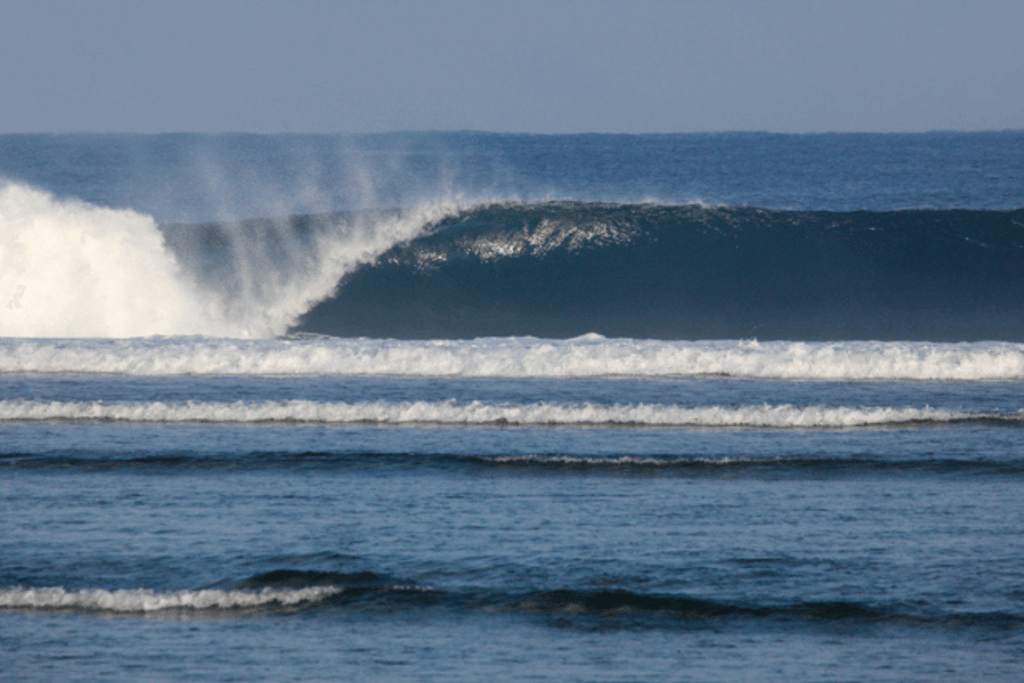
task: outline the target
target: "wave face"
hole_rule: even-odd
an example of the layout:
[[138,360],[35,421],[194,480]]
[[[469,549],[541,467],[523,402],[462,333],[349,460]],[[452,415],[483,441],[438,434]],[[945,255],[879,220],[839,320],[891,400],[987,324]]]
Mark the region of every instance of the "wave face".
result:
[[1023,340],[1024,331],[1024,211],[917,210],[877,212],[780,211],[742,208],[554,202],[535,204],[490,204],[459,212],[434,224],[426,236],[396,245],[375,260],[345,274],[336,293],[307,312],[295,329],[332,335],[409,338],[462,338],[529,335],[562,339],[596,331],[604,336],[667,339],[745,338],[818,340],[853,339],[958,341],[990,339]]

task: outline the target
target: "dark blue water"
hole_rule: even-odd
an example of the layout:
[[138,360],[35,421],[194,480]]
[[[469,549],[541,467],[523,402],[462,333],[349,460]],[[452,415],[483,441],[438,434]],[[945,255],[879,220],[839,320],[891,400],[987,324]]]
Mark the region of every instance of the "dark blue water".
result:
[[[1,136],[0,174],[56,195],[45,202],[34,189],[0,196],[0,264],[14,273],[0,341],[0,642],[5,680],[137,680],[535,679],[540,680],[1019,680],[1024,674],[1024,402],[1024,352],[1008,314],[1017,291],[1024,134],[887,136],[501,136],[470,134],[369,136]],[[229,293],[241,306],[193,311],[203,326],[253,313],[254,300],[287,321],[302,267],[339,276],[321,295],[334,304],[334,323],[389,304],[375,324],[434,323],[425,335],[315,328],[316,300],[294,310],[292,329],[369,337],[289,336],[251,341],[173,333],[207,292]],[[113,246],[127,234],[156,234],[153,221],[85,210],[71,199],[153,215],[159,223],[220,223],[163,229],[192,290],[138,273]],[[412,234],[342,212],[403,207],[451,194],[490,199],[432,215]],[[138,328],[143,312],[118,287],[144,293],[150,308],[181,308],[163,337],[81,331]],[[676,323],[663,335],[615,331],[633,308]],[[76,236],[46,247],[66,269],[25,268],[39,233]],[[720,334],[685,333],[677,309],[718,317]],[[749,324],[775,325],[782,342],[705,341],[740,336]],[[324,265],[339,243],[369,251],[338,272]],[[475,327],[513,320],[515,338],[473,340]],[[46,310],[79,311],[64,335],[47,334]],[[558,306],[523,297],[530,278],[546,283]],[[812,249],[827,257],[825,274],[798,267]],[[673,205],[693,199],[774,211]],[[759,254],[780,264],[778,283],[757,267]],[[223,222],[258,217],[275,219],[261,229]],[[703,281],[715,291],[695,307],[692,294]],[[787,291],[804,293],[790,310],[781,304]],[[503,313],[485,321],[488,301]]]

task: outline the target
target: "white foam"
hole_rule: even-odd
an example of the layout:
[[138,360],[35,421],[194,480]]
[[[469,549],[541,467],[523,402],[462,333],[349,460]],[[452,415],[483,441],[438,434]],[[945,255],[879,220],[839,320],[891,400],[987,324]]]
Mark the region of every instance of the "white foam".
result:
[[[316,302],[330,295],[344,274],[361,263],[371,261],[398,242],[417,236],[427,225],[462,207],[458,201],[434,203],[405,211],[359,215],[346,228],[317,235],[315,245],[285,267],[277,268],[239,226],[225,226],[225,235],[231,240],[232,282],[199,285],[189,277],[169,249],[153,218],[133,211],[102,208],[73,200],[59,200],[45,192],[17,183],[0,184],[0,337],[135,337],[155,335],[209,335],[240,338],[267,338],[282,334]],[[283,232],[277,236],[287,245],[292,236]]]
[[718,376],[782,379],[858,380],[1024,380],[1024,345],[1013,343],[842,342],[832,343],[731,341],[699,342],[611,339],[588,335],[570,340],[548,340],[532,338],[503,338],[417,341],[325,338],[308,339],[246,340],[213,338],[83,339],[45,340],[0,339],[0,373],[104,373],[134,375],[329,375],[495,377]]
[[332,586],[317,586],[298,589],[277,589],[265,588],[257,592],[243,591],[207,590],[160,592],[147,589],[124,589],[120,590],[88,589],[68,591],[60,587],[29,588],[11,587],[0,589],[0,608],[23,608],[62,609],[127,613],[144,613],[177,609],[203,610],[226,609],[240,609],[274,605],[289,606],[320,601],[325,598],[343,592],[343,588]]
[[481,402],[438,401],[345,403],[297,400],[265,402],[241,402],[225,403],[192,401],[180,403],[150,402],[46,402],[17,399],[0,401],[0,421],[117,421],[135,423],[194,423],[245,424],[250,423],[397,424],[564,426],[607,426],[622,425],[668,427],[839,428],[900,424],[919,422],[938,423],[982,418],[1020,420],[1022,415],[982,414],[932,408],[880,407],[848,407],[773,405],[691,407],[659,404],[609,405],[587,403],[565,404],[542,402],[523,404],[492,404]]
[[183,278],[177,263],[166,249],[153,218],[130,211],[99,208],[75,201],[58,201],[48,194],[16,183],[0,186],[0,306],[0,336],[118,336],[164,334],[230,334],[230,327],[219,322],[215,303]]

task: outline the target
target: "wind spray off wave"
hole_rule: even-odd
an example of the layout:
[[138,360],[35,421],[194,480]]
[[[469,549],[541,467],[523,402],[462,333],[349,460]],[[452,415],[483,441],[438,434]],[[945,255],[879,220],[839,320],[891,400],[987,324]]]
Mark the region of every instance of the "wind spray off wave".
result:
[[157,335],[195,335],[242,338],[264,338],[283,334],[310,306],[332,293],[344,273],[421,232],[424,227],[455,209],[454,205],[434,204],[404,211],[333,214],[313,225],[301,218],[218,225],[215,235],[205,226],[161,230],[152,217],[126,209],[116,210],[63,199],[24,185],[9,183],[0,187],[0,294],[7,306],[0,310],[0,337],[133,337]]

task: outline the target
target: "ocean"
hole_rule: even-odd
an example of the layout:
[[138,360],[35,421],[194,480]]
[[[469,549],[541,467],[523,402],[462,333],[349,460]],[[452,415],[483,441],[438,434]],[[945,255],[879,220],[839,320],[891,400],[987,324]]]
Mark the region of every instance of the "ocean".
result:
[[0,676],[5,680],[161,680],[1018,681],[1024,670],[1024,131],[997,133],[845,134],[516,135],[466,132],[375,135],[0,135],[0,491]]

